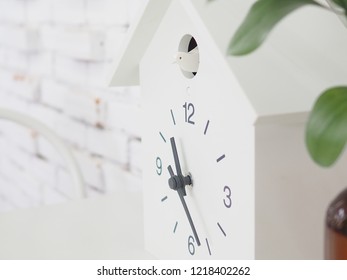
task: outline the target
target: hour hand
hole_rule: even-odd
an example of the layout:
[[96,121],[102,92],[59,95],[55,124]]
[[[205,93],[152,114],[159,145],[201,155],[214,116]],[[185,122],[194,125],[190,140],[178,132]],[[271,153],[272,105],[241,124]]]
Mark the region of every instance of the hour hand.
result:
[[173,154],[174,158],[175,165],[176,167],[177,175],[180,176],[182,175],[182,172],[179,160],[177,149],[175,141],[175,138],[173,137],[171,137],[170,140]]

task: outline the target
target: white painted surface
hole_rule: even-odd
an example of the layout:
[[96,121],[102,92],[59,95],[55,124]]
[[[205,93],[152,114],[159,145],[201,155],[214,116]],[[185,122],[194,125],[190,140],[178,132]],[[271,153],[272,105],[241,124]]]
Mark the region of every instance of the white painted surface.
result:
[[[210,2],[203,0],[188,0],[182,1],[182,12],[188,13],[190,18],[203,38],[210,41],[212,54],[222,71],[226,71],[226,66],[233,72],[244,91],[257,116],[261,117],[287,113],[310,111],[313,102],[321,92],[327,88],[345,82],[345,67],[347,59],[344,53],[347,46],[347,40],[346,29],[337,16],[321,8],[312,5],[299,10],[289,16],[277,27],[263,46],[253,54],[243,57],[228,57],[226,53],[228,44],[230,40],[251,6],[256,0],[239,1],[235,0],[223,0]],[[156,28],[169,8],[168,1],[151,0],[129,36],[121,58],[116,60],[114,78],[110,83],[114,85],[139,84],[138,69],[141,58],[156,32]],[[145,25],[149,32],[142,32]],[[169,32],[162,37],[170,37]],[[180,25],[181,21],[175,21],[175,24]],[[152,8],[155,4],[159,9]]]
[[[118,62],[112,85],[140,84],[143,90],[144,132],[143,136],[144,154],[145,236],[147,249],[160,258],[222,258],[319,259],[323,257],[323,240],[324,212],[331,198],[343,185],[347,178],[341,168],[336,166],[328,172],[317,167],[309,158],[305,150],[304,133],[306,116],[318,94],[328,87],[344,82],[345,57],[343,53],[347,46],[346,30],[336,17],[317,7],[309,7],[295,13],[284,21],[281,31],[274,31],[271,38],[255,53],[244,58],[227,58],[225,53],[228,42],[253,1],[214,1],[210,4],[202,0],[161,2],[162,18],[157,15],[145,37],[140,31],[143,25],[139,24],[130,35],[127,48]],[[192,257],[189,252],[192,232],[177,195],[168,188],[168,165],[174,166],[169,139],[175,135],[184,175],[191,171],[195,185],[188,189],[187,203],[202,241],[201,248],[194,243],[195,252]],[[194,35],[199,47],[200,62],[197,76],[190,80],[186,79],[172,61],[181,39],[186,34]],[[216,198],[224,183],[232,185],[233,205],[230,212],[225,212],[220,199]],[[195,107],[194,117],[197,123],[192,126],[185,121],[182,105],[190,101]],[[212,154],[217,151],[223,151],[226,155],[224,169],[216,169],[210,165]],[[202,136],[204,120],[211,120],[212,139]],[[214,235],[218,230],[216,220],[222,221],[228,236]],[[149,21],[153,9],[144,11],[138,23]],[[163,174],[157,175],[157,156],[161,159]],[[212,254],[210,257],[205,239],[210,240]],[[175,113],[176,125],[172,121],[170,109]],[[151,5],[159,1],[152,0],[146,8],[151,9]],[[332,45],[333,52],[325,52]],[[159,133],[166,137],[166,144]],[[177,231],[173,232],[177,221]]]
[[0,214],[0,222],[2,229],[0,233],[0,259],[129,259],[153,259],[151,255],[144,250],[143,243],[142,206],[141,195],[137,193],[125,193],[119,192],[113,195],[96,197],[85,200],[25,210],[19,210]]
[[[146,248],[160,259],[254,259],[254,155],[253,150],[254,136],[252,110],[230,71],[222,72],[211,53],[211,43],[195,26],[188,13],[182,12],[182,6],[179,1],[174,1],[166,13],[141,62],[140,72],[143,95],[143,144],[144,148],[143,163]],[[191,173],[193,180],[193,187],[187,187],[186,201],[199,236],[201,247],[194,241],[195,253],[192,257],[189,251],[188,240],[192,232],[178,195],[168,187],[169,174],[167,170],[168,164],[174,166],[170,137],[175,137],[184,175]],[[172,64],[172,58],[177,52],[181,38],[186,34],[194,35],[199,47],[200,63],[197,75],[190,80],[185,77],[177,64]],[[193,125],[185,122],[185,111],[183,106],[186,102],[194,105]],[[232,208],[224,207],[224,186],[229,186],[233,195]],[[156,157],[162,158],[162,175],[157,176]],[[208,131],[204,136],[205,125],[210,120]],[[217,164],[217,159],[224,154],[226,158]],[[217,224],[221,225],[227,236],[224,236]],[[161,139],[160,132],[166,137],[166,143]],[[177,231],[173,233],[176,221],[178,222]],[[171,115],[171,109],[175,117],[176,126]],[[168,196],[168,200],[160,201],[164,196]],[[161,39],[169,33],[167,40]],[[179,14],[180,22],[175,21]],[[193,112],[191,108],[187,116]],[[211,256],[206,240],[208,240]]]
[[255,230],[256,234],[255,245],[256,259],[323,259],[324,243],[325,214],[328,206],[335,196],[344,188],[347,178],[345,170],[346,158],[341,159],[333,168],[321,168],[314,163],[309,156],[304,142],[305,128],[305,121],[293,124],[289,123],[275,124],[264,124],[256,126],[255,161],[256,166],[255,201]]

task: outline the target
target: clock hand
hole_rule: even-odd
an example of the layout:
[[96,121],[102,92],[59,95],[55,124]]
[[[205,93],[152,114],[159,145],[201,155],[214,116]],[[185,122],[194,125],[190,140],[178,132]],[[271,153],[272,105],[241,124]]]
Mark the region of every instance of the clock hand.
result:
[[190,225],[193,232],[193,234],[196,240],[198,246],[202,245],[201,244],[196,230],[192,219],[189,211],[185,201],[184,197],[182,193],[178,192],[179,196],[181,201],[186,214]]
[[179,176],[182,176],[182,173],[180,164],[177,150],[175,142],[175,138],[173,137],[171,137],[170,140],[173,154],[176,168],[177,172],[178,177]]
[[171,165],[169,165],[168,168],[169,174],[170,172],[170,177],[168,181],[170,188],[177,191],[180,195],[185,196],[186,196],[185,186],[187,185],[191,185],[191,180],[190,176],[186,176],[186,177],[175,175],[172,169]]
[[184,197],[186,194],[185,190],[185,186],[191,184],[191,180],[190,176],[183,177],[182,175],[180,176],[176,176],[173,171],[171,165],[168,165],[168,170],[170,174],[169,183],[170,188],[177,191],[184,209],[190,225],[194,236],[198,246],[202,245],[201,244],[195,227],[189,211],[185,200]]
[[[178,178],[179,177],[183,177],[182,171],[181,168],[179,159],[176,145],[174,136],[173,138],[172,136],[170,139],[175,164]],[[185,197],[186,195],[186,191],[184,187],[182,188],[180,188],[179,192],[182,192]],[[183,185],[191,185],[191,179],[190,182]],[[174,176],[170,173],[171,177],[173,177]],[[170,172],[170,170],[168,171]],[[189,178],[190,180],[190,177]]]

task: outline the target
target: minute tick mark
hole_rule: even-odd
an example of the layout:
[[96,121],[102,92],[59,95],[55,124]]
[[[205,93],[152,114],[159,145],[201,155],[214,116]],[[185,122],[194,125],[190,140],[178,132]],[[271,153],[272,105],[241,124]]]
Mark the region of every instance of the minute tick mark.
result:
[[206,237],[206,242],[209,254],[210,256],[211,254],[211,252],[208,240]]
[[219,222],[217,224],[219,228],[223,234],[225,237],[226,235],[226,234]]
[[162,198],[161,201],[162,202],[163,202],[168,199],[168,196],[166,196]]
[[166,139],[165,138],[161,132],[159,132],[160,135],[164,142],[166,143]]
[[176,123],[174,115],[172,109],[170,110],[171,112],[171,114],[174,125],[176,125]]
[[178,225],[178,222],[176,222],[174,228],[173,233],[175,233]]
[[205,127],[204,134],[205,136],[207,132],[207,130],[209,126],[210,121],[208,120]]
[[223,155],[219,157],[216,161],[219,162],[225,158],[225,154],[223,154]]

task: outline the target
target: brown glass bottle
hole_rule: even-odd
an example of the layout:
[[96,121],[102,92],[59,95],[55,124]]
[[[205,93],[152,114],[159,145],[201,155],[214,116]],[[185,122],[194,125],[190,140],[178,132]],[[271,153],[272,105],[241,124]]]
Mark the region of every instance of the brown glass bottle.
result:
[[326,221],[325,244],[325,259],[347,260],[347,188],[339,194],[333,201],[330,205],[327,212]]

